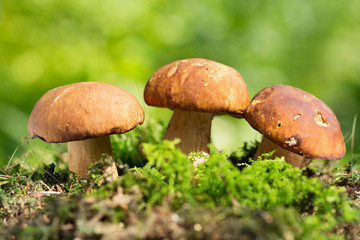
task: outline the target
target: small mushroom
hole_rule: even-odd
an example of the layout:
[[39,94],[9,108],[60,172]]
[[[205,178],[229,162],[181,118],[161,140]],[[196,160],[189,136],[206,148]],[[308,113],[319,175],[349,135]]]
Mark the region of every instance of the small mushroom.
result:
[[273,157],[279,157],[284,156],[286,161],[295,167],[302,168],[308,165],[312,159],[341,159],[345,154],[345,146],[340,126],[336,117],[332,110],[324,103],[314,96],[304,91],[297,88],[285,85],[275,85],[266,88],[257,93],[250,103],[245,113],[245,117],[249,124],[256,130],[263,134],[263,138],[258,148],[254,158],[256,160],[261,155],[275,150]]
[[[39,138],[47,142],[56,143],[67,142],[68,146],[69,164],[69,169],[80,176],[86,176],[90,165],[99,160],[104,153],[112,156],[112,150],[109,135],[114,134],[120,134],[131,130],[144,121],[144,114],[141,106],[135,97],[120,88],[106,83],[88,82],[82,82],[58,87],[47,92],[37,102],[32,111],[28,121],[28,131],[31,138]],[[118,175],[115,162],[111,167],[105,170],[115,179]]]
[[[249,102],[247,88],[240,74],[234,69],[220,63],[204,59],[195,58],[191,59],[179,60],[166,65],[157,70],[150,78],[145,87],[144,96],[145,102],[150,106],[164,107],[174,110],[172,117],[167,127],[165,134],[164,139],[171,140],[178,138],[182,140],[177,146],[186,154],[193,152],[200,151],[208,154],[209,150],[207,146],[210,142],[211,128],[212,119],[217,114],[227,114],[241,118]],[[196,165],[201,162],[195,162]]]

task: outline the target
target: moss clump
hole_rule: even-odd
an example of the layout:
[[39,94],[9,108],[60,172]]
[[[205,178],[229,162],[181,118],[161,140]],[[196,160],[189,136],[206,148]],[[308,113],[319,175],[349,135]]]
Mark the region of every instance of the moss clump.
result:
[[138,185],[144,197],[142,206],[149,209],[157,205],[161,205],[166,201],[174,212],[188,204],[196,209],[201,207],[231,209],[232,214],[240,214],[245,209],[251,209],[255,211],[268,211],[272,212],[279,207],[288,209],[297,213],[301,223],[298,232],[298,236],[306,236],[315,232],[319,234],[332,231],[338,226],[358,219],[358,211],[352,208],[351,202],[347,200],[345,189],[332,186],[324,186],[318,178],[309,178],[303,175],[300,169],[293,168],[282,159],[255,161],[240,172],[227,158],[223,152],[214,152],[205,163],[194,169],[190,160],[175,148],[175,143],[166,141],[162,144],[144,144],[144,150],[148,157],[148,163],[142,168],[136,168],[122,177],[121,182],[123,187],[127,188],[133,185]]
[[[15,159],[0,175],[0,216],[3,220],[0,224],[0,238],[37,239],[102,239],[281,239],[332,239],[355,238],[359,224],[359,210],[356,204],[360,198],[356,195],[359,175],[350,165],[343,170],[336,168],[326,173],[315,168],[310,177],[301,170],[293,168],[282,159],[268,160],[266,156],[257,161],[249,161],[253,147],[249,144],[232,156],[236,157],[236,163],[246,161],[241,170],[223,152],[212,149],[207,161],[195,168],[192,163],[192,158],[184,155],[181,151],[175,148],[177,142],[161,141],[156,137],[144,134],[153,131],[155,136],[160,136],[159,132],[164,131],[160,124],[157,128],[147,131],[147,127],[126,134],[124,139],[113,139],[115,158],[121,177],[116,181],[109,181],[101,169],[108,164],[110,159],[106,157],[92,166],[87,176],[83,178],[71,178],[66,166],[66,158],[49,154],[52,159],[57,159],[56,166],[52,164],[43,165],[35,170],[22,168],[24,158]],[[348,193],[342,186],[354,186],[354,191]],[[33,157],[30,153],[24,155],[28,159]]]

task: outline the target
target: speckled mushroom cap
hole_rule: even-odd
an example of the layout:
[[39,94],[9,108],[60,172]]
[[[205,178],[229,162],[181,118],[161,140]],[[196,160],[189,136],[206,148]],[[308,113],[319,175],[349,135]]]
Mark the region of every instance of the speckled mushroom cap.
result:
[[294,87],[283,85],[275,85],[266,88],[257,93],[250,103],[245,114],[245,118],[253,128],[278,145],[290,151],[312,159],[339,159],[343,157],[346,150],[340,126],[336,117],[332,110],[324,103],[314,96],[304,91]]
[[106,83],[88,82],[82,82],[63,86],[50,90],[39,99],[32,111],[28,121],[28,131],[31,138],[39,138],[47,142],[66,142],[80,140],[100,136],[127,132],[138,125],[143,123],[144,119],[143,109],[135,97],[120,88]]
[[249,99],[246,85],[241,76],[235,69],[217,62],[204,59],[195,58],[191,59],[179,60],[166,65],[157,70],[150,78],[145,88],[144,95],[145,102],[151,106],[164,107],[172,109],[180,109],[189,111],[218,113],[226,113],[236,115],[242,115],[249,102]]

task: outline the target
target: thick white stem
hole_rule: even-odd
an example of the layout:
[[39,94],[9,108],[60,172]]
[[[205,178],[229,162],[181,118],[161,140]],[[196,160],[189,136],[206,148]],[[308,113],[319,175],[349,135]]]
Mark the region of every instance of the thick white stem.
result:
[[305,167],[309,164],[311,163],[311,159],[308,159],[300,155],[296,154],[281,147],[271,141],[265,137],[264,136],[255,154],[254,159],[255,160],[257,160],[259,156],[260,156],[265,153],[268,153],[275,150],[274,154],[272,155],[272,159],[276,157],[284,157],[286,162],[290,164],[294,167],[301,169]]
[[204,153],[209,154],[209,148],[206,146],[210,143],[211,131],[211,125],[214,114],[210,113],[192,112],[179,110],[175,110],[169,123],[166,130],[165,134],[164,139],[171,140],[178,138],[182,141],[176,146],[181,149],[184,154],[188,154],[192,152],[200,151]]
[[[109,136],[102,136],[100,137],[92,138],[84,140],[68,142],[69,166],[69,170],[74,172],[81,177],[85,176],[88,172],[90,165],[101,159],[102,155],[105,154],[112,157],[112,150]],[[112,175],[115,180],[118,175],[115,163],[114,161],[111,166],[104,170],[108,173]]]

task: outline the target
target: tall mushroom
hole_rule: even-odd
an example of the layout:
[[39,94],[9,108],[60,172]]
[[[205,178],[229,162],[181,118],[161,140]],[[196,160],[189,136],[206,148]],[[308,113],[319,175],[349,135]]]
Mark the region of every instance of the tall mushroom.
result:
[[[120,134],[131,130],[144,121],[144,114],[141,106],[135,97],[120,88],[106,83],[88,82],[82,82],[58,87],[49,91],[42,96],[35,105],[28,120],[28,131],[31,138],[39,138],[47,142],[58,143],[67,142],[68,146],[69,164],[69,169],[81,177],[87,174],[89,166],[100,159],[102,154],[107,154],[112,156],[112,150],[109,135],[114,134]],[[114,162],[111,167],[107,170],[115,179],[118,175]]]
[[264,136],[255,155],[255,160],[262,154],[275,150],[273,157],[277,156],[279,157],[284,156],[287,162],[295,167],[302,168],[309,164],[312,159],[339,159],[343,157],[345,153],[345,146],[340,126],[336,117],[332,110],[324,103],[314,96],[304,91],[297,88],[285,85],[274,85],[264,89],[255,95],[245,112],[245,117],[249,124]]
[[174,110],[172,117],[167,127],[164,138],[170,140],[177,138],[182,140],[177,146],[186,154],[196,151],[200,151],[206,153],[210,153],[207,146],[210,142],[211,126],[212,120],[215,114],[229,114],[241,118],[249,102],[247,88],[241,76],[235,69],[217,62],[204,59],[195,58],[191,59],[179,60],[166,65],[157,70],[150,78],[146,85],[144,93],[144,98],[146,103],[151,106],[164,107]]

